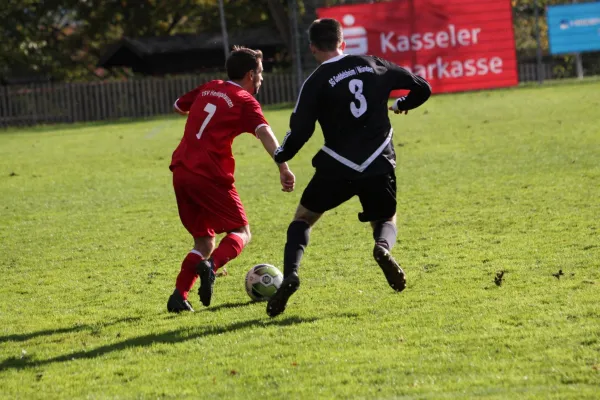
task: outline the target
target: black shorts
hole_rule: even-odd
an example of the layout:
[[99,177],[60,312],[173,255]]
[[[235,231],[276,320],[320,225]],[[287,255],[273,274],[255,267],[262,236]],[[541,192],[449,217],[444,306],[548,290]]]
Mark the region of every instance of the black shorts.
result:
[[395,215],[397,203],[396,198],[396,180],[395,171],[385,174],[354,180],[338,179],[315,174],[304,191],[300,203],[304,208],[317,213],[323,213],[337,207],[354,196],[358,196],[364,211],[357,216],[361,222],[367,222],[388,219]]

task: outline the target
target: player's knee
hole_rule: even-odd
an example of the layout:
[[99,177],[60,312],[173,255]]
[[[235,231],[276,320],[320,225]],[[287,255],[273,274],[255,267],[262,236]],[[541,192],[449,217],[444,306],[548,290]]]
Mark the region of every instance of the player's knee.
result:
[[248,244],[250,241],[252,236],[250,230],[249,225],[240,228],[229,233],[236,235],[242,239],[244,243],[244,246]]
[[299,205],[297,210],[294,216],[293,222],[299,221],[308,224],[309,227],[312,227],[318,220],[322,214],[311,211],[307,209],[301,205]]
[[250,225],[248,225],[244,227],[245,245],[247,245],[250,241],[252,236],[251,233],[249,226]]
[[195,239],[194,249],[202,254],[203,257],[208,258],[213,251],[215,246],[215,237],[200,237]]
[[379,225],[387,223],[391,224],[396,225],[396,215],[395,213],[392,217],[379,219],[374,220],[370,222],[371,226],[374,228]]

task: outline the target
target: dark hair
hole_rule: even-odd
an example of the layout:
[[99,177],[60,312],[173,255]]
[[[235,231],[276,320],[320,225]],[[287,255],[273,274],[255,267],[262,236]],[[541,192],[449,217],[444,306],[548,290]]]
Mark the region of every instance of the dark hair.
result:
[[310,43],[322,51],[335,51],[342,42],[343,40],[342,26],[337,20],[329,18],[315,20],[309,27],[309,37]]
[[257,72],[259,65],[259,63],[263,56],[262,52],[259,50],[254,50],[241,46],[233,46],[233,49],[226,61],[225,65],[228,77],[232,80],[241,80],[246,74],[246,73],[252,70]]

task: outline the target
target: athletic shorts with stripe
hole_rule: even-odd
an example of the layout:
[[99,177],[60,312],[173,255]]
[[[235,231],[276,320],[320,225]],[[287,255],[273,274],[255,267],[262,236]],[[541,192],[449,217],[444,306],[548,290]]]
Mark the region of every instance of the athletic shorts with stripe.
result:
[[317,213],[323,213],[335,208],[349,200],[356,195],[359,199],[364,211],[357,215],[361,222],[368,222],[389,219],[395,215],[397,203],[396,198],[396,180],[395,171],[389,173],[353,180],[348,180],[315,174],[304,191],[300,203],[304,208]]

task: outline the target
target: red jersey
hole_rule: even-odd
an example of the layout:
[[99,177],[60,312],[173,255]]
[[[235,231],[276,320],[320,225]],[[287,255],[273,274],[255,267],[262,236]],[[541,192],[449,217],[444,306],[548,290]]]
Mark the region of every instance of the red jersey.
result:
[[235,161],[232,154],[232,143],[234,138],[244,132],[256,134],[257,129],[268,124],[263,114],[259,103],[250,93],[235,83],[228,81],[214,80],[200,86],[177,99],[174,106],[181,111],[189,113],[186,124],[183,138],[173,154],[170,169],[181,164],[190,171],[208,178],[218,183],[229,184],[234,182]]

